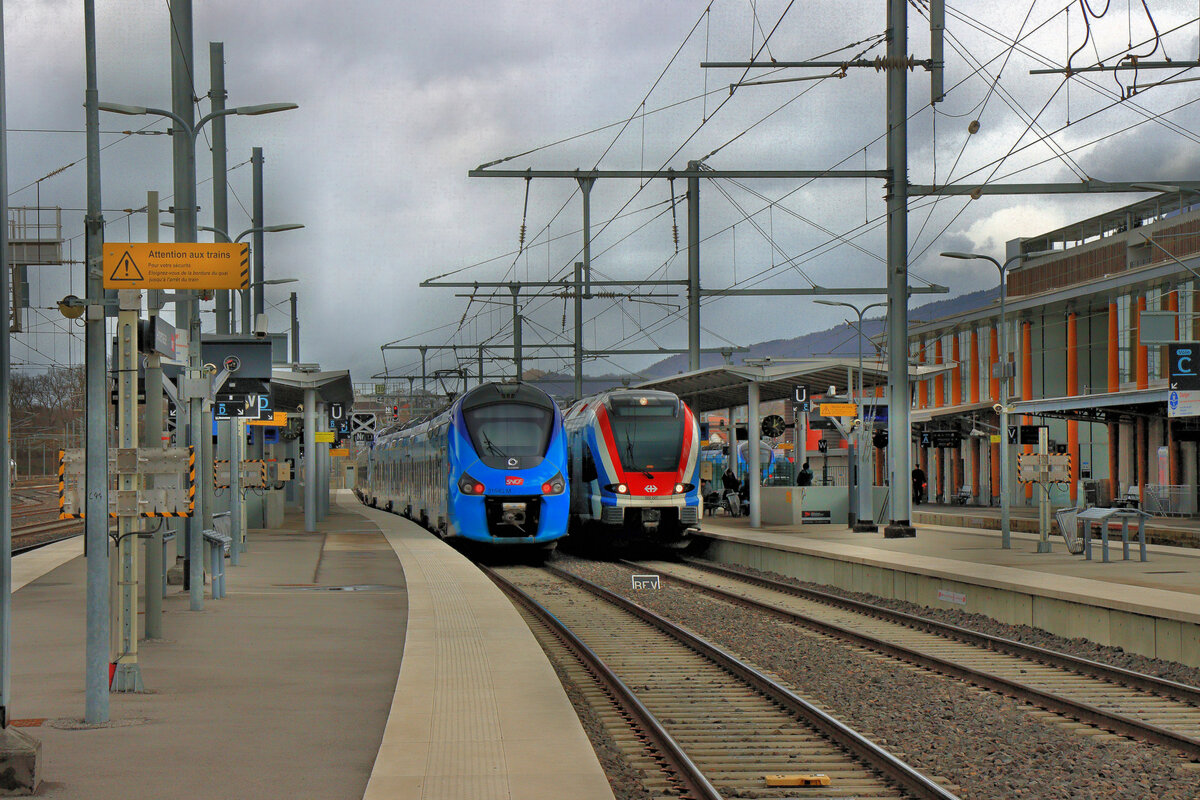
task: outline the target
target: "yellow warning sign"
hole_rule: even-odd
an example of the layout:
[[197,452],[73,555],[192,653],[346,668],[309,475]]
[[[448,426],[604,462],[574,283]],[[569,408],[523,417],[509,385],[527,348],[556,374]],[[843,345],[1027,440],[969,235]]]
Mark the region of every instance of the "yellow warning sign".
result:
[[349,448],[331,448],[329,451],[329,455],[332,457],[349,457]]
[[189,290],[244,289],[249,287],[249,244],[113,243],[105,243],[104,249],[103,287],[109,289],[170,289]]
[[314,434],[314,441],[318,443],[328,443],[332,444],[335,440],[335,435],[333,431],[316,431]]
[[821,403],[819,407],[820,416],[833,417],[856,417],[858,412],[857,404],[851,403]]

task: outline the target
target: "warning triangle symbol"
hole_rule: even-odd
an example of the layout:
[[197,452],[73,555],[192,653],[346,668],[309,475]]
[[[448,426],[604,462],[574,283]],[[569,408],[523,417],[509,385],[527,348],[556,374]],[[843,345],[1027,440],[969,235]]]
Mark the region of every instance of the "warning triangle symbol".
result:
[[110,281],[128,281],[132,282],[145,280],[143,276],[136,264],[132,258],[130,252],[126,251],[118,263],[109,277]]

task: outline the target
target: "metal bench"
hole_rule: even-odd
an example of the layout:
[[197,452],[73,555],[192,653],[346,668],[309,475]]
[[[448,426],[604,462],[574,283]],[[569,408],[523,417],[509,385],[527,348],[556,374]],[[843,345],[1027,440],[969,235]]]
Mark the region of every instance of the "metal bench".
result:
[[1123,560],[1129,560],[1129,523],[1133,520],[1137,520],[1137,535],[1139,543],[1139,560],[1144,562],[1148,561],[1145,538],[1145,518],[1150,515],[1139,509],[1093,507],[1076,513],[1076,520],[1084,523],[1083,540],[1083,552],[1086,560],[1092,560],[1092,527],[1097,524],[1100,528],[1102,544],[1102,563],[1109,563],[1109,528],[1111,522],[1120,522],[1123,547]]

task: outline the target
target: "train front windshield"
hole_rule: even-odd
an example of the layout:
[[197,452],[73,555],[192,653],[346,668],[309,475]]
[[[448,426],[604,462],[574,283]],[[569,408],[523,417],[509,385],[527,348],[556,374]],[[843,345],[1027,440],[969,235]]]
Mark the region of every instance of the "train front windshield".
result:
[[498,458],[521,457],[539,457],[545,455],[552,429],[552,415],[549,409],[522,404],[494,404],[481,406],[463,412],[463,416],[474,448],[480,456]]
[[684,435],[684,420],[679,401],[674,399],[622,398],[611,400],[608,412],[615,443],[623,469],[630,471],[661,472],[678,470]]

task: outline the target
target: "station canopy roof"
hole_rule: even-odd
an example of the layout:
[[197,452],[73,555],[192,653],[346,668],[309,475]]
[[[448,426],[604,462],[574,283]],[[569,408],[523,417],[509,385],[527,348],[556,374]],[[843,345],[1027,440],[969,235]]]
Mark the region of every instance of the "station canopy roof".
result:
[[[848,380],[858,381],[858,359],[846,357],[775,360],[766,359],[742,365],[725,365],[700,369],[641,383],[632,388],[670,391],[680,396],[696,411],[705,412],[746,405],[749,382],[758,382],[761,402],[792,398],[796,387],[808,387],[810,397],[827,393],[830,386],[836,387],[839,392],[845,392]],[[863,360],[862,372],[864,390],[887,384],[887,363],[873,358]],[[955,367],[954,362],[949,364],[910,366],[909,375],[912,380],[929,377]]]
[[354,393],[349,370],[325,371],[301,371],[289,369],[273,369],[271,382],[273,407],[282,410],[296,409],[303,403],[305,390],[314,389],[320,402],[329,403],[342,402],[348,410],[353,405]]

